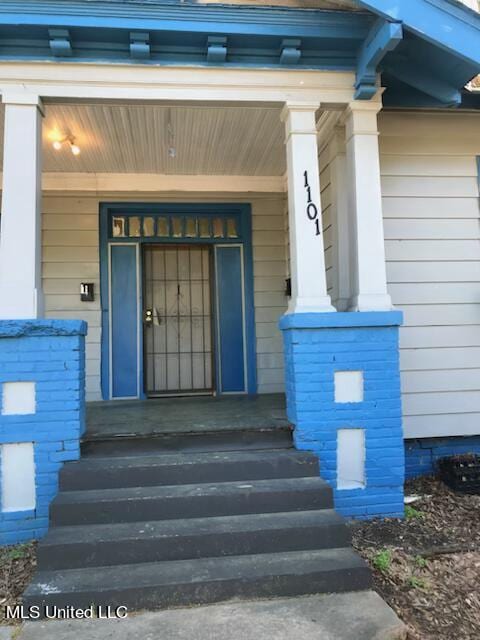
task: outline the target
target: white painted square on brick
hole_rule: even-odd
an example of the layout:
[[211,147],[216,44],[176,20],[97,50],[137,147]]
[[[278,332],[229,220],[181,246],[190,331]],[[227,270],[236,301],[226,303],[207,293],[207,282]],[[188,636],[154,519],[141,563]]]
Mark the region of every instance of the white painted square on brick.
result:
[[35,479],[34,448],[32,442],[25,443],[5,444],[0,446],[1,464],[1,507],[3,512],[9,512],[34,510],[36,502]]
[[339,429],[337,433],[337,489],[341,490],[365,488],[366,484],[365,475],[365,433],[363,429]]
[[35,382],[7,382],[3,384],[2,395],[2,415],[19,415],[34,414],[36,410]]
[[364,388],[363,371],[336,371],[334,375],[335,399],[335,403],[349,403],[362,402],[364,397]]

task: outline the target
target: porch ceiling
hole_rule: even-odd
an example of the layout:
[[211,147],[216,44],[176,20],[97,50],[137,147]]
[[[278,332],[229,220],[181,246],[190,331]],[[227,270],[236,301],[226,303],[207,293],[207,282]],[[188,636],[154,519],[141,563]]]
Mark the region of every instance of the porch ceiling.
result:
[[[44,172],[137,173],[174,175],[214,175],[281,176],[285,171],[284,133],[279,107],[244,106],[240,107],[212,106],[109,104],[46,104],[43,128],[43,168]],[[53,139],[71,134],[81,149],[80,155],[74,156],[66,144],[59,152],[52,148]],[[2,106],[0,128],[0,148],[3,148],[3,110]],[[169,147],[175,148],[175,157],[169,156]]]

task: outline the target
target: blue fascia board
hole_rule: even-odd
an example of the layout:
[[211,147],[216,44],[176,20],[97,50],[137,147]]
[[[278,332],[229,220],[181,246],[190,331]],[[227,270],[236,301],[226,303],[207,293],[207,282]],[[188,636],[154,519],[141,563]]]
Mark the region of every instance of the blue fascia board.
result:
[[467,62],[476,65],[480,72],[480,15],[464,6],[449,0],[391,0],[387,2],[383,0],[358,0],[359,4],[387,20],[391,21],[402,22],[405,28],[422,38],[451,53]]
[[28,1],[21,2],[5,0],[0,4],[0,25],[21,26],[77,27],[119,29],[134,31],[173,31],[221,35],[238,34],[295,37],[310,37],[334,40],[340,38],[361,40],[367,35],[374,17],[366,13],[355,13],[287,8],[241,7],[222,5],[203,5],[159,3],[88,2]]
[[279,328],[282,330],[293,329],[303,329],[346,328],[356,327],[399,326],[403,323],[403,312],[398,310],[390,311],[341,312],[307,313],[298,313],[286,314],[282,316],[279,322]]
[[379,19],[372,28],[370,32],[359,51],[355,86],[356,90],[355,99],[369,99],[377,92],[376,82],[377,68],[380,63],[388,52],[394,50],[403,38],[403,31],[401,23],[394,23]]

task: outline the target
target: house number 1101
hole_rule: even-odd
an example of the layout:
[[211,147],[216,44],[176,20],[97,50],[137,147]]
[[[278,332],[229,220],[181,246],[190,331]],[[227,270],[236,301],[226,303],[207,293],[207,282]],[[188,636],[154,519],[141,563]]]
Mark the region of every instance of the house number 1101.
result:
[[313,202],[311,196],[311,188],[308,181],[308,173],[306,170],[304,173],[304,186],[306,190],[307,196],[307,203],[306,212],[308,219],[314,222],[315,228],[315,235],[317,236],[321,234],[320,221],[318,215],[318,210],[317,206]]

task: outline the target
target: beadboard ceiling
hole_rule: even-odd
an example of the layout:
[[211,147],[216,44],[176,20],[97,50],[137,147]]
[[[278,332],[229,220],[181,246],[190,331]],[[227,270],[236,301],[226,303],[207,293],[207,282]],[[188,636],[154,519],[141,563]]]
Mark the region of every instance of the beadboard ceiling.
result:
[[[285,168],[284,131],[280,118],[280,108],[274,107],[239,106],[193,106],[175,105],[169,106],[124,104],[46,104],[43,128],[43,171],[49,172],[140,173],[153,173],[157,174],[277,176],[283,175]],[[74,136],[81,149],[80,156],[74,156],[66,145],[58,152],[52,148],[53,137],[69,133]],[[175,147],[176,157],[170,157],[168,151],[169,146]],[[3,111],[2,107],[0,130],[3,139]],[[173,135],[168,134],[170,121]]]

